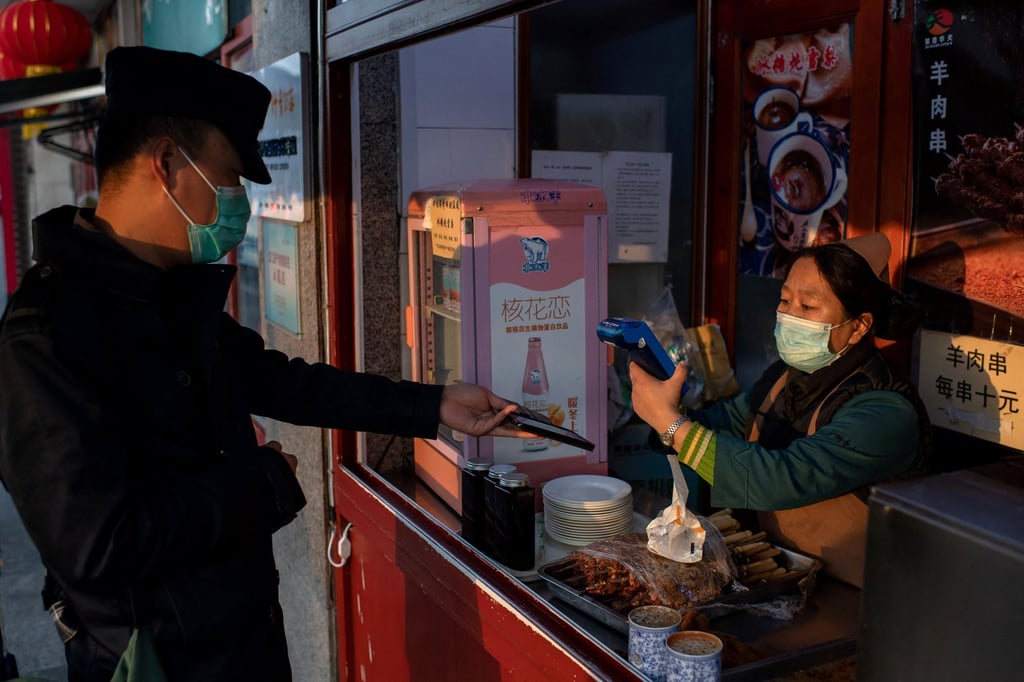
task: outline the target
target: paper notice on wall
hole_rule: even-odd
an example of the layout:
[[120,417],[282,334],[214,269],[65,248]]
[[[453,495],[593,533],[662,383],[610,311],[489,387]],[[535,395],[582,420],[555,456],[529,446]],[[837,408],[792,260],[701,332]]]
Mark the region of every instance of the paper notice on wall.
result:
[[1021,389],[1024,385],[1024,346],[975,337],[925,330],[921,332],[918,363],[918,389],[933,425],[952,430],[1017,449],[1024,449],[1024,420],[1021,415]]
[[668,255],[669,207],[671,187],[671,153],[627,152],[626,151],[586,152],[535,150],[532,155],[532,177],[563,180],[598,186],[603,190],[608,208],[608,245],[609,263],[666,262]]
[[263,232],[264,264],[264,296],[265,314],[268,321],[280,326],[294,334],[300,334],[299,274],[297,245],[298,235],[297,226],[293,223],[264,219],[262,228]]
[[461,199],[456,196],[434,196],[427,200],[424,215],[424,227],[431,231],[432,253],[436,257],[456,260],[460,259],[461,233]]
[[563,151],[533,150],[531,161],[533,178],[562,180],[570,182],[585,184],[598,187],[603,187],[603,154],[599,153]]

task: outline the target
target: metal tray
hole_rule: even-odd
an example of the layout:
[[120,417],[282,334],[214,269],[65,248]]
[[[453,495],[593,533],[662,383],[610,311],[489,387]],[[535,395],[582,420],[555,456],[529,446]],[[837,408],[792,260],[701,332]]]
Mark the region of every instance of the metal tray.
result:
[[[716,599],[682,609],[683,614],[699,608],[710,618],[716,618],[735,612],[737,606],[751,605],[767,602],[782,594],[795,594],[800,592],[802,583],[810,576],[815,575],[822,565],[818,559],[779,546],[780,552],[775,558],[778,565],[786,568],[787,572],[782,579],[744,589],[736,587],[737,583],[727,586],[724,594]],[[572,577],[576,561],[568,556],[538,567],[538,575],[547,582],[554,596],[610,627],[625,634],[628,630],[627,614],[618,611],[607,604],[566,583],[563,579]],[[808,580],[808,589],[814,586]]]

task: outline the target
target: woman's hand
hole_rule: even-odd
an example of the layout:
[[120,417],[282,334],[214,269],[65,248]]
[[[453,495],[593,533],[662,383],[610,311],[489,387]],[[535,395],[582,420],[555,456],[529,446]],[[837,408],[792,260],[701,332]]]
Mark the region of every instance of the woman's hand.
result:
[[506,417],[516,409],[517,405],[498,396],[484,387],[470,383],[454,383],[445,386],[442,395],[440,410],[440,421],[453,429],[469,435],[478,436],[490,435],[495,436],[535,437],[518,430],[514,426],[503,424]]
[[660,381],[645,371],[634,362],[630,362],[629,370],[632,387],[632,405],[635,413],[658,433],[664,433],[680,415],[679,405],[683,386],[687,376],[686,363],[678,364],[672,376],[664,381]]

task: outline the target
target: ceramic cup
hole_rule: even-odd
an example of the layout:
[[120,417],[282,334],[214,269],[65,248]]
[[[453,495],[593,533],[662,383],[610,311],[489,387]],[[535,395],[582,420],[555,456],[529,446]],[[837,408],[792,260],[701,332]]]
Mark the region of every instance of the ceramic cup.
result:
[[713,634],[691,630],[672,634],[667,638],[666,647],[667,658],[666,669],[666,682],[718,682],[721,678],[721,665],[722,641]]
[[810,113],[800,110],[800,99],[795,91],[784,87],[772,87],[762,91],[754,101],[753,110],[758,159],[762,167],[767,167],[769,153],[776,142],[787,135],[799,131],[809,131],[814,122]]
[[768,166],[772,209],[772,228],[776,241],[787,250],[796,251],[813,244],[824,213],[840,201],[846,193],[847,177],[845,170],[828,148],[817,135],[797,131],[779,140],[769,154]]
[[682,616],[678,610],[665,606],[651,605],[634,608],[628,615],[629,632],[628,637],[628,654],[629,662],[655,682],[666,682],[666,665],[668,654],[666,642],[669,635],[679,630]]

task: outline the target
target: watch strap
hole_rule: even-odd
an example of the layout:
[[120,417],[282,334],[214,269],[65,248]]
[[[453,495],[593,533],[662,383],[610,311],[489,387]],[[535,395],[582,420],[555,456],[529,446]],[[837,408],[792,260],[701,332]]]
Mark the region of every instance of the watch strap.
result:
[[680,415],[668,428],[661,436],[661,442],[665,445],[670,447],[674,441],[674,434],[687,419],[686,415]]

